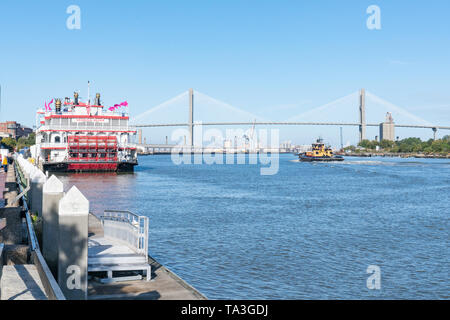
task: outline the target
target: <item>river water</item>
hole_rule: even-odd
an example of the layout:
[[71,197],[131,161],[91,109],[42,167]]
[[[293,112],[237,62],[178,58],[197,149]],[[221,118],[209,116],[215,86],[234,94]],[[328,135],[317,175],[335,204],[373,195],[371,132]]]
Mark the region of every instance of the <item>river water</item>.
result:
[[[298,163],[294,155],[280,155],[278,173],[274,175],[260,175],[260,165],[175,165],[169,156],[141,156],[134,174],[70,174],[61,176],[66,189],[75,184],[90,201],[92,213],[99,214],[105,209],[129,210],[150,217],[149,249],[151,255],[211,299],[331,299],[335,298],[368,299],[446,299],[450,298],[449,263],[450,161],[435,159],[350,158],[341,163]],[[368,277],[380,279],[380,289],[369,289],[367,283]],[[366,272],[369,266],[376,266],[380,272],[374,274]]]

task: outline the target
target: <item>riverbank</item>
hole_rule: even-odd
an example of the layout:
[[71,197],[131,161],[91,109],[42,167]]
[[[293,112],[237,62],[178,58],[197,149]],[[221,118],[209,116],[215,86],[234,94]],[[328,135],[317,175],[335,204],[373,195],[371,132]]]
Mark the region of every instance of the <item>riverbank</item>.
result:
[[433,159],[450,159],[450,154],[445,155],[433,154],[411,153],[396,153],[374,152],[354,152],[348,153],[342,152],[338,152],[337,155],[339,155],[351,157],[387,157],[410,158]]

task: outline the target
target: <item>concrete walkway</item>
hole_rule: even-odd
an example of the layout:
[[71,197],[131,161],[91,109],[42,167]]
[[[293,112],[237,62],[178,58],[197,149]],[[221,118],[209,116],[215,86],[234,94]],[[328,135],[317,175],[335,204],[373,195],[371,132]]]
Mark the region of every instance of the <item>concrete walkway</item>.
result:
[[27,264],[25,265],[9,265],[3,266],[2,275],[0,282],[0,291],[1,295],[0,300],[47,300],[47,298],[37,270],[34,265]]

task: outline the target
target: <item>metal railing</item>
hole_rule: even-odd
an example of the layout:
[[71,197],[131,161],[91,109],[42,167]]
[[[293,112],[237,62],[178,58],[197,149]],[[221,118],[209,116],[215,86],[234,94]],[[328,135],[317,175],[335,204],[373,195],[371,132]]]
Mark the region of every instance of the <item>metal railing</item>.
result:
[[104,230],[104,236],[112,238],[123,243],[139,254],[147,256],[148,254],[148,232],[149,222],[148,217],[143,216],[139,216],[129,211],[109,210],[105,210],[103,215],[100,217]]
[[72,132],[81,131],[93,131],[91,132],[100,131],[115,131],[134,132],[136,131],[133,127],[125,125],[109,125],[99,126],[101,125],[95,126],[96,125],[88,126],[80,126],[66,125],[52,124],[50,125],[43,125],[39,127],[39,131],[74,131]]
[[[69,147],[69,143],[65,142],[61,143],[56,143],[44,142],[39,144],[41,148],[58,148],[62,149],[62,148],[66,149]],[[120,149],[124,149],[135,148],[138,146],[134,143],[117,143],[117,148]],[[91,144],[86,143],[82,142],[84,143],[80,143],[81,149],[97,149],[97,148],[96,144],[90,143]],[[105,144],[103,143],[99,143],[98,145],[98,149],[107,149]],[[108,147],[114,146],[112,143],[108,143]],[[107,148],[110,149],[112,148]]]
[[58,142],[54,143],[45,142],[40,144],[41,149],[50,148],[56,148],[60,149],[64,148],[67,149],[68,144],[66,143],[60,143],[62,142],[56,143]]
[[[85,116],[88,114],[79,114],[74,112],[64,111],[65,107],[67,106],[64,106],[63,111],[59,112],[54,111],[47,111],[44,113],[46,117],[53,115],[62,115]],[[103,110],[101,116],[129,116],[129,113],[124,111],[116,111],[116,112],[108,110],[109,111]],[[94,116],[97,114],[92,114],[90,115]],[[94,108],[92,104],[91,106],[93,108]],[[105,108],[105,106],[102,107]]]

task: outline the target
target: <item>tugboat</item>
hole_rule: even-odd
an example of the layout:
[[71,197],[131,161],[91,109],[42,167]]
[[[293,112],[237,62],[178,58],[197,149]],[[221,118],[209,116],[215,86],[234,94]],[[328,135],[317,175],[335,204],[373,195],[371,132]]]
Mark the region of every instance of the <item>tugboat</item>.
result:
[[312,143],[312,151],[309,151],[304,153],[300,153],[299,156],[299,160],[302,162],[308,162],[319,161],[323,162],[338,161],[342,161],[345,159],[341,156],[335,156],[332,151],[333,150],[329,147],[325,147],[323,140],[319,138],[316,143]]

